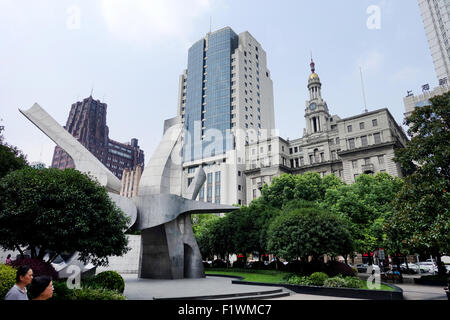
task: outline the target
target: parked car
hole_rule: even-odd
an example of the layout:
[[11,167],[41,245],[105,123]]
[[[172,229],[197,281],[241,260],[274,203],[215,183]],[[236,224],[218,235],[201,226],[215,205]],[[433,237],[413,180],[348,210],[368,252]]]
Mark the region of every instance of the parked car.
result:
[[357,264],[356,267],[357,268],[359,273],[365,273],[367,272],[368,264]]

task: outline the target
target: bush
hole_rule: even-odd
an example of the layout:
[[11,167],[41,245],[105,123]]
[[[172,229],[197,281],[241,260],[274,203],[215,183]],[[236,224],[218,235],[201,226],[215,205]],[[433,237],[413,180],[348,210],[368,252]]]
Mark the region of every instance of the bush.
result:
[[11,266],[17,268],[20,266],[27,265],[33,270],[33,275],[34,277],[39,276],[48,276],[55,280],[59,279],[59,276],[57,272],[51,264],[38,259],[26,258],[24,259],[18,259],[14,261],[12,261]]
[[215,268],[227,268],[227,263],[224,261],[220,259],[217,259],[212,262],[212,267]]
[[68,288],[65,280],[62,280],[58,281],[53,281],[53,285],[54,289],[52,300],[59,300],[57,301],[64,300],[72,300],[73,296],[73,290],[72,290]]
[[3,300],[5,296],[8,292],[15,284],[16,272],[18,271],[12,267],[8,265],[0,265],[0,300]]
[[288,284],[299,285],[308,286],[313,285],[313,284],[310,278],[305,276],[300,276],[294,275],[290,277],[289,278],[287,281]]
[[102,300],[125,300],[126,298],[121,294],[116,291],[112,290],[97,288],[92,288],[86,287],[88,288],[77,289],[73,290],[70,300],[97,300],[95,301]]
[[364,287],[362,282],[359,278],[355,277],[345,277],[345,287],[348,288],[354,288],[356,289]]
[[58,301],[77,300],[125,300],[126,298],[121,294],[114,290],[110,290],[102,288],[84,287],[80,289],[75,289],[73,290],[68,288],[65,281],[57,281],[53,282],[54,290],[52,300]]
[[104,289],[113,290],[123,294],[125,285],[123,278],[115,271],[106,271],[100,273],[93,278],[86,281],[86,285],[94,289]]
[[236,269],[236,268],[243,269],[246,267],[246,263],[242,260],[240,259],[238,260],[233,262],[232,267]]
[[277,260],[271,262],[264,268],[268,270],[274,270],[283,271],[287,268],[286,267],[281,261]]
[[323,286],[326,279],[327,280],[329,278],[328,275],[322,272],[314,272],[310,277],[310,278],[312,285],[317,286]]
[[347,284],[346,280],[343,278],[339,276],[331,278],[330,278],[324,281],[324,287],[337,288],[345,288]]

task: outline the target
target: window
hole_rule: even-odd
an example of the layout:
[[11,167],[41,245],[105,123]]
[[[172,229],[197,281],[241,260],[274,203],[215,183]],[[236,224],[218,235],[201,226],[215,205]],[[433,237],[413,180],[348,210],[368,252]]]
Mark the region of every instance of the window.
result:
[[375,133],[374,136],[374,143],[377,144],[381,143],[381,134],[379,133]]
[[320,155],[321,157],[321,161],[324,162],[325,161],[324,154],[325,153],[321,153]]
[[194,178],[188,178],[188,188],[190,186]]
[[340,144],[340,139],[338,136],[336,139],[336,143],[337,145]]
[[294,161],[292,158],[290,161],[290,167],[293,168],[294,168]]
[[357,169],[357,160],[353,160],[352,163],[352,167],[353,169]]
[[360,129],[363,130],[365,129],[365,124],[366,123],[362,122],[360,124]]
[[294,150],[295,153],[298,153],[298,147],[295,147]]
[[241,171],[238,171],[238,176],[240,177],[242,175]]
[[385,163],[384,160],[384,155],[380,155],[382,156],[378,156],[378,159],[379,165],[383,165]]
[[352,132],[352,125],[349,125],[347,128],[349,133]]
[[363,136],[362,135],[361,140],[362,147],[364,147],[368,146],[368,143],[367,136]]
[[293,149],[291,147],[289,150],[290,155],[291,154],[293,154]]
[[271,145],[268,145],[268,152],[271,152]]
[[242,189],[241,185],[238,185],[238,191],[241,191]]
[[349,145],[349,149],[355,149],[355,139],[353,138],[348,140]]
[[300,165],[303,166],[304,166],[304,157],[300,157]]
[[379,126],[378,125],[377,119],[373,119],[375,120],[372,120],[372,123],[373,127]]

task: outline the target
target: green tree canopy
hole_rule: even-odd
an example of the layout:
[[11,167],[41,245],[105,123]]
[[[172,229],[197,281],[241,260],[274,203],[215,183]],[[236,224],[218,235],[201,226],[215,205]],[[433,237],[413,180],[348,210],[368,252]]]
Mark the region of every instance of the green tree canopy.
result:
[[4,177],[8,173],[12,171],[21,169],[27,166],[26,156],[16,147],[7,144],[4,140],[2,133],[4,129],[3,126],[0,126],[0,178]]
[[323,200],[327,189],[334,189],[345,184],[334,175],[328,175],[323,178],[317,173],[308,172],[302,175],[296,175],[284,174],[279,177],[274,178],[270,186],[264,184],[262,191],[262,200],[271,207],[280,208],[280,209],[291,200],[295,200],[318,201]]
[[385,245],[385,235],[382,228],[385,219],[392,214],[393,208],[392,202],[398,192],[401,188],[403,184],[402,180],[391,176],[385,173],[379,173],[375,176],[369,175],[363,175],[359,176],[354,184],[350,185],[343,185],[336,188],[332,188],[327,190],[324,201],[320,203],[320,207],[329,209],[332,212],[339,215],[348,221],[351,233],[355,241],[355,250],[358,252],[364,252],[373,251]]
[[[124,233],[127,227],[128,219],[109,197],[105,189],[85,175],[73,169],[60,170],[56,169],[46,169],[40,170],[28,168],[12,172],[0,180],[0,245],[6,249],[21,249],[18,247],[30,247],[32,256],[42,259],[46,251],[54,257],[64,252],[79,252],[81,260],[85,262],[90,261],[96,265],[107,265],[108,261],[107,257],[112,255],[119,256],[127,252],[127,239]],[[39,256],[36,249],[40,249]]]
[[[441,255],[450,253],[450,196],[448,192],[450,187],[450,93],[445,94],[430,99],[432,105],[415,109],[411,116],[406,119],[405,124],[409,126],[408,133],[412,138],[404,149],[395,150],[396,161],[413,174],[405,178],[405,184],[396,198],[394,203],[396,210],[385,226],[391,245],[405,247],[412,251],[419,252],[424,252],[438,257],[439,271],[442,275],[446,271],[440,260]],[[400,229],[401,233],[396,234]]]
[[353,251],[353,242],[345,220],[330,212],[321,209],[309,207],[297,209],[285,212],[275,218],[269,228],[268,235],[268,247],[271,253],[287,260],[293,260],[299,257],[305,262],[310,255],[316,260],[325,254],[334,257],[340,255],[347,255]]

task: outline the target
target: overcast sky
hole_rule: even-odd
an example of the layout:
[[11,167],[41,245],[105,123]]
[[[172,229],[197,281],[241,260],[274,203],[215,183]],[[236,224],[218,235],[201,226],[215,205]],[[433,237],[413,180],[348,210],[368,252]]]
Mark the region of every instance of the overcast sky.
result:
[[[163,121],[176,115],[179,76],[187,66],[187,49],[209,31],[211,16],[213,31],[229,25],[237,34],[248,30],[265,49],[274,85],[275,113],[276,125],[282,137],[293,139],[301,137],[305,123],[304,116],[305,102],[308,98],[307,83],[311,50],[323,85],[322,95],[327,101],[331,113],[346,117],[362,113],[364,109],[359,68],[363,69],[367,100],[369,110],[387,107],[399,123],[403,122],[403,98],[408,90],[419,93],[423,84],[438,85],[417,2],[416,0],[315,0],[97,0],[28,0],[0,0],[0,117],[5,128],[6,142],[17,146],[27,155],[30,162],[39,160],[50,165],[55,144],[18,112],[18,108],[28,109],[36,101],[62,125],[66,123],[71,104],[89,96],[92,88],[94,97],[108,104],[107,119],[111,139],[124,142],[136,137],[148,161],[162,136]],[[369,9],[372,5],[380,9],[380,21]]]

